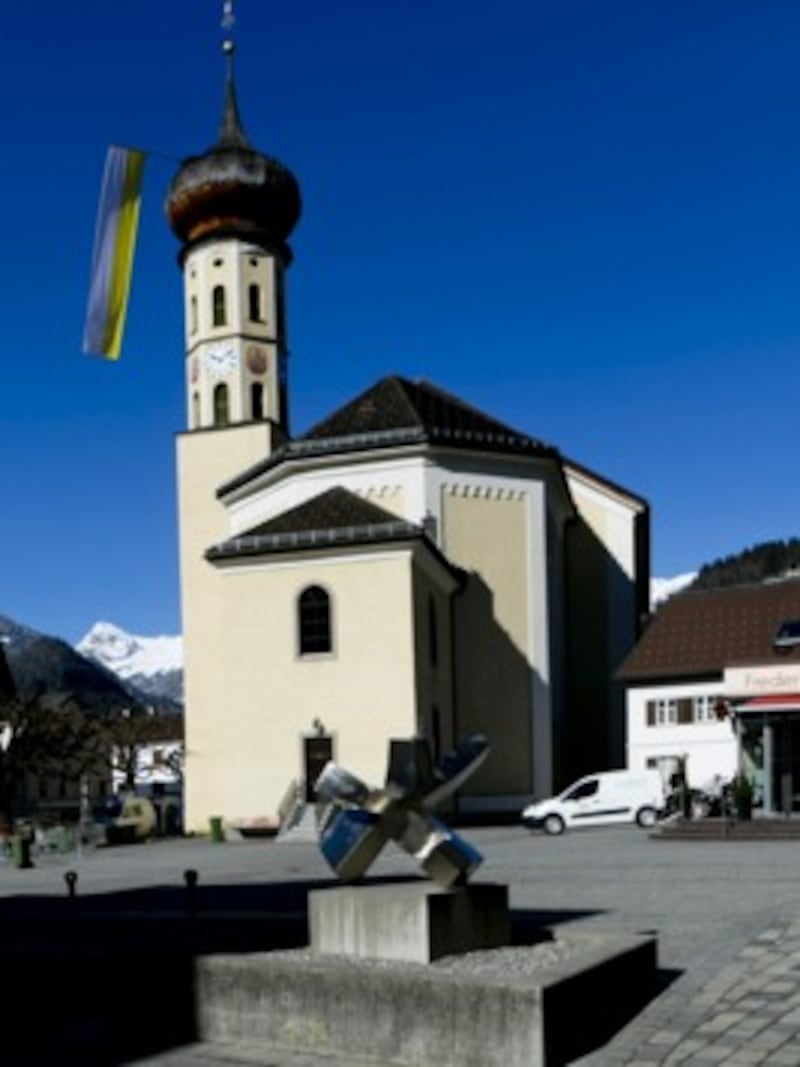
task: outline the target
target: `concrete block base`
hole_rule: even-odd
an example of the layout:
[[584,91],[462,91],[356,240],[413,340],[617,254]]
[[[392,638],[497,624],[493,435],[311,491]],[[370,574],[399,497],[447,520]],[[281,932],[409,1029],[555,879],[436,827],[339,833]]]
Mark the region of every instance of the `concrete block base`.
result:
[[505,948],[448,958],[426,965],[326,956],[304,950],[237,956],[211,956],[197,959],[195,976],[199,1037],[207,1042],[258,1044],[266,1054],[282,1049],[309,1054],[349,1056],[355,1064],[361,1055],[386,1064],[456,1067],[545,1067],[568,1063],[606,1042],[654,993],[656,955],[652,938],[608,938],[589,934],[523,948]]
[[427,963],[444,956],[508,945],[510,935],[510,922],[507,885],[486,884],[444,889],[429,882],[370,886],[345,887],[317,890],[309,894],[310,947],[315,953],[422,963]]

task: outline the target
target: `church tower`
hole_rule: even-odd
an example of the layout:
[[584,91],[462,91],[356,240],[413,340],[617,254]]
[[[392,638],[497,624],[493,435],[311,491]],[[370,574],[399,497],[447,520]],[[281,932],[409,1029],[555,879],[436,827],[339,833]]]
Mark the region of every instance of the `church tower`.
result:
[[174,177],[167,196],[166,211],[172,229],[182,243],[180,258],[184,276],[187,420],[190,431],[268,421],[286,434],[288,430],[286,383],[287,349],[284,276],[292,257],[286,241],[301,214],[300,193],[295,177],[279,162],[253,149],[244,133],[238,112],[233,71],[233,41],[226,41],[227,75],[224,114],[217,143],[202,155],[187,159]]
[[184,642],[186,721],[186,815],[190,825],[213,771],[208,756],[217,741],[229,694],[219,661],[226,631],[218,609],[220,574],[206,559],[206,550],[229,535],[227,516],[216,495],[222,484],[267,457],[288,437],[286,369],[287,351],[284,277],[292,257],[287,241],[302,211],[297,179],[280,162],[256,150],[248,141],[239,116],[234,80],[232,40],[224,41],[227,69],[223,117],[217,142],[203,154],[185,159],[171,182],[164,205],[169,223],[181,244],[179,259],[183,275],[185,315],[186,430],[177,437],[177,468],[181,607]]

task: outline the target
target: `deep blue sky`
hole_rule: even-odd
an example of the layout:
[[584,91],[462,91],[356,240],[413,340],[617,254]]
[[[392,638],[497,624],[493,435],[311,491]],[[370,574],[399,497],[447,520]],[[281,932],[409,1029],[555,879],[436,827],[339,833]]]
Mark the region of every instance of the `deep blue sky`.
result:
[[[400,5],[351,0],[237,0],[237,78],[244,125],[255,145],[288,163],[301,181],[305,205],[289,279],[291,423],[298,432],[389,371],[426,377],[646,497],[653,507],[653,574],[672,575],[765,539],[798,535],[800,518],[794,438],[800,378],[800,5],[794,0],[485,0],[439,0]],[[80,347],[99,180],[107,143],[118,141],[181,156],[206,149],[216,138],[223,88],[219,0],[174,0],[156,5],[43,0],[5,10],[0,58],[5,166],[0,173],[0,219],[4,334],[0,422],[4,488],[0,531],[0,613],[74,641],[100,617],[142,634],[179,631],[173,438],[184,424],[181,282],[161,203],[174,165],[155,157],[148,164],[127,336],[118,365],[83,356]]]

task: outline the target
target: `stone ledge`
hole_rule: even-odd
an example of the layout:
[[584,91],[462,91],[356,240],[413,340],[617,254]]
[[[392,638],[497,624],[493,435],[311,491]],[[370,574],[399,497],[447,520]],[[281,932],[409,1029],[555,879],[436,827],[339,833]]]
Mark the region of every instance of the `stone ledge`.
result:
[[196,963],[196,993],[200,1039],[220,1043],[242,1041],[321,1055],[368,1055],[389,1064],[451,1067],[551,1067],[568,1062],[607,1041],[654,994],[657,944],[653,938],[611,938],[583,935],[527,948],[508,948],[448,957],[429,965],[317,955],[308,950],[200,958]]

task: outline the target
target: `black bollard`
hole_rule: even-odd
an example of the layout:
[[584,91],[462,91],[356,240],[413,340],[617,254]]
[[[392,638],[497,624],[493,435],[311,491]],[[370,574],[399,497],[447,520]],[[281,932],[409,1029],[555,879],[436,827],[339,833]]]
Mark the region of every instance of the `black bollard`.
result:
[[76,896],[76,892],[78,877],[77,872],[70,870],[64,874],[64,879],[66,883],[68,895],[69,899],[74,899]]
[[196,914],[197,900],[197,894],[198,872],[193,869],[188,869],[184,871],[184,878],[186,889],[186,905],[187,915],[192,917]]

